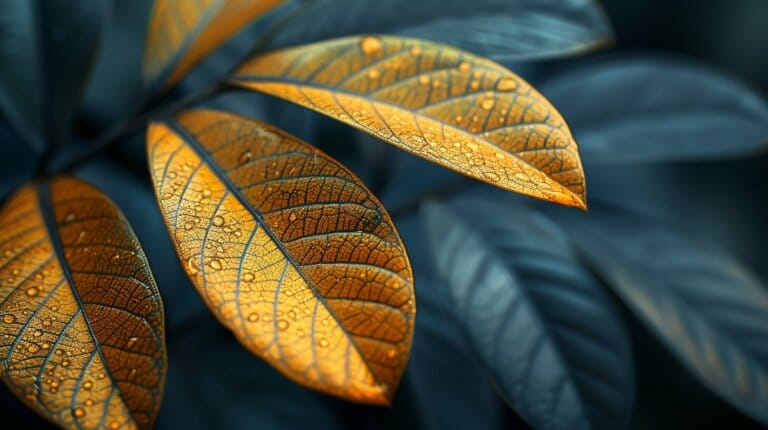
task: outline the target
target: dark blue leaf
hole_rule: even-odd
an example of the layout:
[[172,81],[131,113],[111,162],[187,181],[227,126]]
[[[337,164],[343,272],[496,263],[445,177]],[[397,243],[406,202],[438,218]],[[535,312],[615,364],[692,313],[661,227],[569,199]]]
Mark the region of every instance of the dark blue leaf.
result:
[[623,301],[702,382],[736,408],[768,425],[768,296],[768,290],[751,273],[727,255],[687,239],[661,222],[642,215],[613,207],[593,204],[588,214],[550,210],[557,220],[568,226],[580,249]]
[[632,356],[624,328],[609,298],[597,280],[581,265],[562,230],[545,218],[521,206],[496,204],[476,199],[459,199],[450,205],[426,204],[424,218],[438,272],[447,284],[459,318],[477,353],[491,373],[499,390],[517,412],[534,427],[540,429],[610,429],[626,427],[630,417],[634,393]]
[[744,155],[768,148],[768,105],[755,91],[728,77],[700,65],[666,57],[622,57],[588,66],[563,74],[539,87],[565,117],[580,145],[580,152],[585,163],[595,162],[656,161],[708,159]]
[[609,42],[613,36],[610,25],[597,3],[591,0],[419,0],[319,0],[308,2],[272,33],[266,47],[275,48],[302,44],[342,36],[363,33],[383,33],[398,34],[443,42],[498,61],[509,61],[560,56],[588,50]]
[[102,0],[6,0],[1,3],[0,24],[0,108],[9,122],[17,131],[36,151],[41,152],[47,143],[59,141],[66,135],[84,90],[93,55],[96,50],[107,10],[107,3]]

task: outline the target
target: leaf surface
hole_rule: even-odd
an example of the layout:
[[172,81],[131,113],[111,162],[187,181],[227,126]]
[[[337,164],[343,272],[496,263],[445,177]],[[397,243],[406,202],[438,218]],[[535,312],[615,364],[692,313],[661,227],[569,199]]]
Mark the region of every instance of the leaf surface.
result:
[[314,110],[373,135],[402,149],[445,167],[508,190],[566,205],[584,208],[586,197],[585,182],[577,147],[564,120],[549,102],[519,77],[496,63],[450,47],[420,40],[395,37],[364,36],[346,38],[272,52],[249,60],[233,76],[232,83],[282,98]]
[[219,111],[188,111],[171,120],[152,124],[148,133],[147,144],[151,171],[160,208],[179,257],[187,273],[214,314],[248,348],[295,382],[355,401],[382,404],[388,403],[398,384],[408,358],[413,331],[414,304],[412,271],[399,236],[383,207],[351,172],[313,147],[268,125]]
[[279,4],[282,0],[197,0],[189,1],[167,0],[155,0],[148,32],[144,57],[144,71],[145,81],[167,88],[180,81],[197,63],[254,19]]
[[[700,160],[748,155],[768,148],[768,103],[760,97],[757,91],[727,76],[697,64],[664,57],[652,59],[631,57],[599,63],[562,74],[552,81],[542,85],[541,89],[559,108],[572,126],[581,144],[581,152],[585,160],[608,163],[623,162],[654,162]],[[584,100],[600,100],[585,105]]]
[[747,270],[728,256],[689,240],[661,222],[616,207],[600,205],[586,217],[570,214],[556,218],[570,228],[584,254],[619,296],[650,330],[708,387],[738,409],[763,423],[768,424],[768,345],[768,293],[764,284],[760,282]]
[[11,0],[3,2],[0,17],[0,108],[6,119],[17,131],[19,135],[40,153],[50,141],[58,141],[66,135],[82,95],[92,60],[97,48],[101,30],[106,19],[107,2],[96,0],[86,0],[74,2],[61,0]]
[[631,415],[634,387],[632,356],[620,318],[598,281],[582,266],[567,240],[567,235],[549,220],[521,206],[506,206],[482,200],[463,198],[446,205],[431,202],[422,210],[438,275],[447,284],[457,316],[476,354],[484,364],[502,395],[533,428],[552,429],[620,428],[626,426]]
[[494,0],[421,0],[417,2],[409,0],[320,0],[305,3],[272,33],[266,46],[273,49],[368,32],[396,34],[438,41],[499,61],[524,60],[556,57],[593,49],[610,41],[613,35],[609,23],[597,2],[590,0],[526,0],[522,1]]
[[3,382],[27,405],[49,420],[65,428],[151,428],[160,406],[166,369],[163,306],[146,258],[132,230],[117,207],[103,194],[84,182],[68,177],[58,177],[47,183],[24,186],[9,200],[0,213],[0,322],[0,365]]

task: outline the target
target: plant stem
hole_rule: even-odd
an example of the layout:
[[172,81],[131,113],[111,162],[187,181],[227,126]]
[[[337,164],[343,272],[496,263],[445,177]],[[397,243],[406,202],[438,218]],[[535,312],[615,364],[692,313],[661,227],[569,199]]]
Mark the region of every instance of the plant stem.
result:
[[160,106],[152,110],[141,113],[127,120],[122,121],[109,128],[78,151],[72,155],[58,160],[46,160],[39,172],[39,176],[49,177],[57,173],[70,170],[85,162],[116,144],[125,140],[124,138],[141,129],[154,119],[162,118],[182,109],[206,100],[221,91],[227,88],[226,82],[218,84],[189,95],[173,103]]

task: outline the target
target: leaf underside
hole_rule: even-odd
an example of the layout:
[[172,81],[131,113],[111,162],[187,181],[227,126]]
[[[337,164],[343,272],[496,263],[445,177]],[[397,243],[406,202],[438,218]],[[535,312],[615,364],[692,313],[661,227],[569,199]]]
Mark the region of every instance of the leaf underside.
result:
[[352,173],[318,150],[270,126],[220,111],[186,111],[173,120],[151,124],[147,140],[150,167],[161,211],[184,269],[213,313],[248,348],[295,382],[351,400],[369,403],[387,403],[397,387],[409,355],[415,312],[412,271],[399,236],[382,206]]
[[163,390],[166,365],[163,306],[146,258],[128,223],[110,200],[89,184],[67,177],[58,177],[47,183],[22,187],[7,203],[0,213],[0,365],[3,381],[23,402],[47,419],[65,428],[77,429],[88,428],[151,428],[159,409]]
[[167,88],[177,83],[198,63],[214,50],[251,21],[277,5],[282,0],[211,0],[191,1],[155,0],[148,32],[144,57],[144,72],[145,82]]
[[548,220],[521,206],[513,208],[476,199],[459,199],[448,205],[430,203],[424,209],[424,221],[437,271],[447,286],[454,303],[456,313],[475,352],[489,370],[496,387],[515,410],[534,428],[550,429],[623,428],[631,415],[634,387],[632,356],[620,318],[598,281],[582,265],[568,243],[564,232]]
[[231,80],[233,84],[279,97],[317,111],[375,136],[413,154],[466,175],[508,190],[569,206],[586,208],[586,187],[577,145],[562,117],[548,101],[518,76],[496,63],[450,47],[420,40],[387,36],[356,36],[272,52],[251,59],[237,70]]

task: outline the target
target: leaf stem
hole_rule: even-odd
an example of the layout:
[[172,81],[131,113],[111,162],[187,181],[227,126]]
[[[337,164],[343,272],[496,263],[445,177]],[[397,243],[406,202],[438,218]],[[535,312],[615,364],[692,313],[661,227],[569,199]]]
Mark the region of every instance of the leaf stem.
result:
[[225,81],[186,96],[173,103],[162,105],[154,109],[140,113],[133,117],[115,124],[72,155],[58,159],[48,160],[42,164],[38,176],[49,177],[57,173],[71,170],[118,143],[126,140],[124,138],[138,131],[148,124],[150,120],[170,115],[177,111],[206,100],[228,87]]

